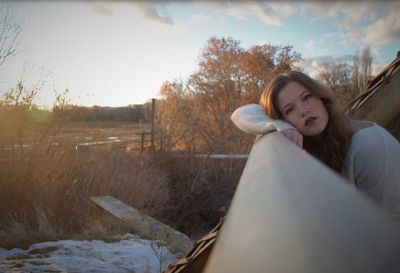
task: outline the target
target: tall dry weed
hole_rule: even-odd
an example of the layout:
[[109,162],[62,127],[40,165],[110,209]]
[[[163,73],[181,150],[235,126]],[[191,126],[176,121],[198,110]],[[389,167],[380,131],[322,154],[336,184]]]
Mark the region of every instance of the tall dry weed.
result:
[[202,236],[218,223],[219,219],[225,215],[228,209],[242,171],[244,166],[245,162],[241,160],[219,160],[185,157],[172,157],[167,154],[159,154],[153,156],[153,161],[157,162],[158,167],[168,172],[170,177],[170,183],[171,197],[173,204],[173,210],[169,214],[164,216],[165,221],[184,233],[189,234],[192,238],[196,239]]
[[[65,126],[57,116],[47,112],[47,118],[43,119],[32,118],[32,107],[30,98],[24,101],[19,96],[13,96],[14,102],[0,102],[0,246],[21,242],[59,238],[79,234],[93,237],[112,232],[119,233],[118,229],[90,220],[89,201],[91,196],[110,195],[184,232],[194,238],[198,238],[210,229],[225,214],[228,207],[245,162],[172,157],[168,155],[156,153],[146,153],[139,155],[128,154],[124,148],[117,145],[89,146],[79,146],[73,134],[82,131],[82,128],[71,128],[67,131],[61,129]],[[60,99],[60,108],[65,100]]]

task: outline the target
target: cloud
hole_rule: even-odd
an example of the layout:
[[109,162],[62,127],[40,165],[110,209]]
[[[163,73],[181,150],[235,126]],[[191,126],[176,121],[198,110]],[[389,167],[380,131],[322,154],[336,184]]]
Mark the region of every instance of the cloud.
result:
[[348,2],[313,2],[306,2],[301,10],[301,14],[310,18],[310,21],[314,22],[317,20],[332,20],[336,28],[335,32],[327,33],[320,39],[320,43],[331,42],[335,42],[344,46],[348,46],[352,44],[357,45],[360,49],[370,45],[372,53],[379,55],[379,50],[384,44],[396,42],[400,42],[400,6],[399,2],[392,1],[372,2],[373,1],[365,2],[352,1]]
[[333,32],[324,34],[321,38],[320,41],[322,43],[335,43],[345,47],[347,47],[353,44],[359,45],[361,48],[362,40],[362,34],[360,29],[360,32],[346,31],[342,30],[342,31],[338,30],[337,32]]
[[247,20],[249,17],[254,16],[258,18],[262,22],[267,25],[278,27],[282,27],[284,19],[295,14],[297,12],[297,8],[293,4],[272,2],[254,1],[244,2],[246,1],[235,1],[213,2],[207,2],[207,1],[203,3],[209,6],[209,9],[213,11],[214,13],[219,12],[220,14],[229,16],[242,21]]
[[253,13],[248,9],[244,9],[239,5],[235,5],[228,7],[226,10],[227,15],[236,19],[240,21],[244,21]]
[[385,60],[380,63],[372,63],[372,74],[373,76],[377,76],[380,73],[389,65],[392,60]]
[[320,57],[316,57],[311,59],[307,59],[302,63],[299,65],[312,77],[316,77],[316,76],[319,72],[324,71],[328,68],[327,63],[334,61],[332,56],[322,56]]
[[341,16],[339,16],[339,20],[338,25],[346,29],[350,29],[355,26],[360,25],[366,22],[370,22],[376,19],[377,15],[378,17],[382,6],[375,2],[362,2],[364,3],[357,2],[353,2],[340,2],[340,12]]
[[315,49],[315,44],[314,40],[310,39],[312,40],[310,40],[304,44],[304,47],[306,51],[313,52]]
[[342,55],[336,56],[328,55],[320,56],[309,58],[304,59],[298,64],[301,69],[310,76],[315,78],[318,74],[320,72],[329,69],[329,63],[335,63],[337,64],[346,63],[350,65],[352,64],[353,56],[354,55],[348,54],[344,55]]
[[153,2],[151,1],[147,2],[143,1],[132,1],[134,2],[129,2],[133,9],[137,11],[140,15],[147,19],[160,23],[169,25],[173,25],[174,23],[171,17],[167,14],[163,8],[165,6],[162,4],[158,3],[159,8],[156,7],[157,2]]
[[292,5],[285,3],[276,3],[270,2],[262,3],[258,2],[256,3],[248,4],[244,4],[243,8],[246,8],[259,18],[258,19],[268,25],[279,27],[283,25],[283,20],[288,17],[296,13],[296,8]]
[[284,16],[285,17],[293,16],[294,15],[298,12],[298,8],[296,7],[292,4],[281,2],[271,2],[270,5],[275,12]]
[[[255,1],[244,2],[240,1],[193,1],[186,3],[182,2],[182,4],[189,5],[196,5],[207,9],[208,13],[203,12],[193,15],[188,22],[190,24],[199,24],[208,25],[219,24],[226,21],[225,16],[234,18],[237,20],[246,20],[252,16],[257,18],[262,22],[269,26],[281,27],[286,18],[295,14],[299,8],[292,3],[286,3]],[[169,25],[176,23],[164,8],[172,2],[142,1],[117,2],[116,3],[124,3],[129,5],[141,16],[146,19]],[[98,12],[104,14],[112,14],[112,7],[113,3],[105,2],[87,2]]]
[[211,14],[210,14],[201,13],[192,15],[189,20],[188,24],[192,25],[205,26],[207,27],[210,26],[222,24],[226,21],[224,17],[218,15],[214,16]]
[[[346,54],[344,55],[336,56],[328,55],[320,56],[309,58],[304,59],[299,62],[298,65],[301,69],[311,77],[316,78],[319,73],[325,71],[329,68],[329,63],[333,63],[340,64],[345,63],[351,66],[353,65],[353,59],[354,55],[350,54]],[[376,76],[386,68],[393,60],[393,59],[380,60],[379,62],[375,62],[375,60],[373,57],[372,64],[372,76]]]
[[91,8],[97,13],[105,16],[109,16],[114,14],[111,3],[106,2],[102,2],[86,1],[86,2],[89,6]]
[[[390,3],[386,8],[385,13],[377,20],[361,27],[346,31],[337,32],[336,35],[340,44],[345,45],[354,44],[361,48],[370,47],[373,54],[379,57],[380,53],[380,49],[383,45],[391,43],[400,43],[400,18],[398,14],[400,13],[400,3]],[[331,36],[334,37],[335,35]]]
[[253,6],[249,6],[253,14],[257,16],[259,20],[268,25],[278,27],[282,26],[282,22],[280,17],[275,14],[273,9],[270,5],[266,4],[260,4],[255,4],[251,5]]
[[324,20],[326,19],[333,20],[339,27],[348,29],[361,24],[368,21],[374,20],[378,14],[381,10],[382,4],[375,2],[368,1],[363,2],[351,1],[346,2],[344,1],[340,1],[336,2],[332,1],[321,2],[315,1],[303,2],[303,7],[301,10],[301,14],[309,17],[312,22],[319,20]]
[[111,2],[105,1],[94,1],[86,0],[85,2],[97,13],[102,15],[109,16],[114,14],[113,8],[117,5],[128,5],[136,11],[139,15],[148,20],[157,22],[162,24],[173,25],[174,23],[172,19],[166,12],[164,8],[165,4],[161,2],[151,1],[126,1],[128,2],[122,1]]
[[400,3],[392,3],[384,17],[381,18],[372,24],[369,25],[363,29],[362,43],[366,45],[370,45],[372,51],[378,51],[381,45],[394,42],[400,42]]

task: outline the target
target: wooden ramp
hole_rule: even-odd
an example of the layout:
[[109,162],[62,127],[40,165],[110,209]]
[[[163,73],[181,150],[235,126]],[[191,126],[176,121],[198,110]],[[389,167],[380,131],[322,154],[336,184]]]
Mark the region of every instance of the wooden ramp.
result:
[[377,123],[383,127],[387,127],[392,122],[400,117],[400,51],[399,51],[396,58],[377,76],[369,83],[365,91],[351,101],[346,107],[346,114],[352,118],[369,120]]
[[193,247],[188,254],[168,266],[168,268],[162,273],[199,273],[203,272],[203,270],[209,257],[210,253],[213,248],[214,244],[217,239],[222,228],[223,223],[224,219],[222,217],[219,223],[205,235],[201,238],[195,242]]
[[186,254],[192,247],[194,242],[189,237],[184,234],[138,210],[124,203],[117,199],[110,196],[99,196],[89,198],[93,209],[111,216],[117,219],[135,233],[144,238],[154,240],[159,240],[165,242],[167,247],[173,252]]

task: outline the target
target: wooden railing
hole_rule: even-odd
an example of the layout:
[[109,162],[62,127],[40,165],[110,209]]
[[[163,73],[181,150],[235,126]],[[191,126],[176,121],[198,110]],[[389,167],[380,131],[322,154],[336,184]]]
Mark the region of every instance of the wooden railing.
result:
[[244,170],[220,235],[203,272],[210,273],[259,273],[297,273],[358,272],[363,273],[400,272],[400,224],[394,221],[389,214],[374,204],[341,177],[304,152],[278,133],[272,133],[259,137],[255,142]]

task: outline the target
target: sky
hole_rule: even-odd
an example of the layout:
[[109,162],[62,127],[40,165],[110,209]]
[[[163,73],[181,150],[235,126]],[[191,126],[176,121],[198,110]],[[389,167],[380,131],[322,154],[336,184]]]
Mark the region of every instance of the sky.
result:
[[210,37],[233,37],[245,49],[261,44],[292,45],[296,51],[302,54],[303,60],[300,65],[313,77],[324,60],[349,61],[358,49],[359,53],[368,45],[371,49],[373,60],[373,73],[377,74],[394,59],[400,47],[400,1],[290,1],[286,2],[262,1],[106,1],[20,1],[0,2],[0,17],[9,6],[15,21],[21,26],[18,53],[0,66],[0,98],[21,79],[27,87],[43,83],[36,101],[38,105],[53,105],[55,94],[67,90],[69,102],[77,105],[124,106],[143,103],[157,97],[162,83],[166,81],[185,80],[198,69],[198,58]]

